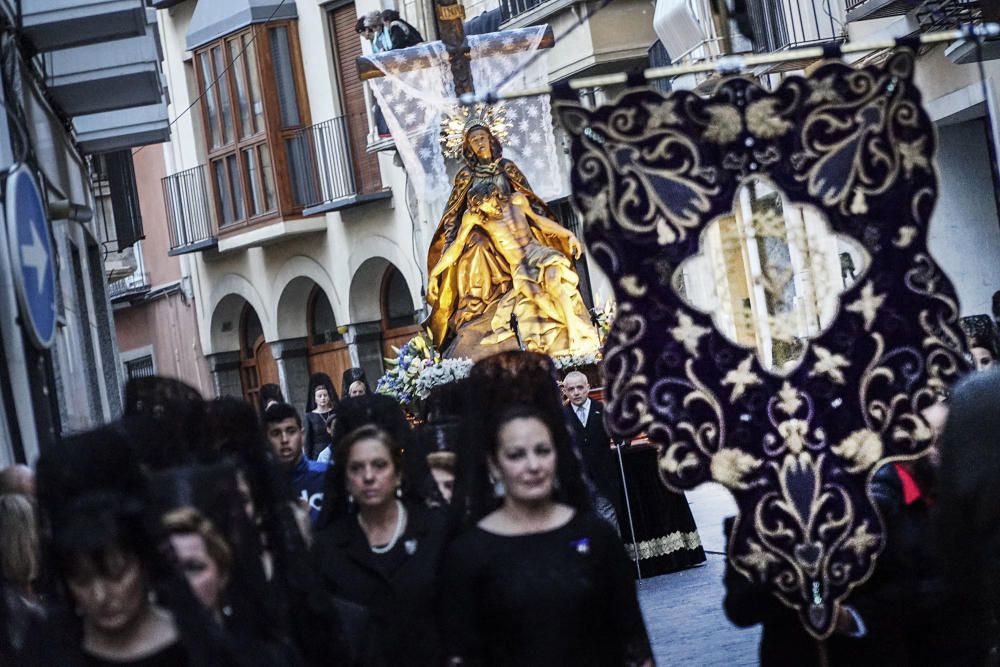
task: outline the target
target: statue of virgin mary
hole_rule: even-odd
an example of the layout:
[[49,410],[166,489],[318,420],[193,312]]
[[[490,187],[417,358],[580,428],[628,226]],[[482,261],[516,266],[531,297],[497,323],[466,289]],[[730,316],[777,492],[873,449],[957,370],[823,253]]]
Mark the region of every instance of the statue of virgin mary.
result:
[[[445,356],[476,356],[479,341],[490,334],[492,315],[501,297],[512,287],[512,271],[485,234],[476,230],[468,238],[458,260],[441,278],[441,288],[434,298],[427,298],[431,311],[429,325],[435,345],[445,350]],[[455,241],[458,225],[468,207],[467,196],[470,189],[476,184],[488,181],[495,183],[504,195],[523,194],[535,212],[549,219],[556,218],[543,200],[535,194],[522,171],[510,160],[503,158],[501,145],[488,124],[480,118],[473,118],[465,126],[461,155],[465,164],[456,174],[446,208],[433,237],[428,254],[428,270],[436,266],[443,252]]]

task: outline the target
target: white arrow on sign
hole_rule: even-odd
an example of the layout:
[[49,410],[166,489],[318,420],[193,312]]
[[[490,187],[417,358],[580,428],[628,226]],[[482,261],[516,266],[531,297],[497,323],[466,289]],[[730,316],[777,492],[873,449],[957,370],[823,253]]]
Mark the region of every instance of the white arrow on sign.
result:
[[21,245],[22,265],[33,268],[36,273],[36,290],[40,295],[43,291],[45,276],[49,259],[42,241],[38,234],[34,225],[31,228],[32,241],[30,245]]

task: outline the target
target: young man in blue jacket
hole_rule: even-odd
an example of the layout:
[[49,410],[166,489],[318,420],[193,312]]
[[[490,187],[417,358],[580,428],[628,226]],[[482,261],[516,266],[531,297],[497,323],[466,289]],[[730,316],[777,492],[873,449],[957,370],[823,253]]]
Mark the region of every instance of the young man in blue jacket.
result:
[[291,485],[298,500],[309,509],[310,517],[314,523],[318,516],[323,500],[324,479],[328,465],[308,459],[304,451],[304,433],[300,414],[294,407],[286,403],[275,403],[266,409],[263,418],[263,426],[276,460],[289,472]]

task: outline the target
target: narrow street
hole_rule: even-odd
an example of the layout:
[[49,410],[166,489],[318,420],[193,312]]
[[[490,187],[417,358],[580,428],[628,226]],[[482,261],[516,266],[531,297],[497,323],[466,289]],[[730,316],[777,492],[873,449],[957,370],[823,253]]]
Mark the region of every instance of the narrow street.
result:
[[681,665],[711,666],[718,665],[756,665],[759,629],[740,629],[729,623],[722,610],[724,559],[723,519],[735,512],[734,502],[722,486],[712,483],[686,494],[695,518],[708,560],[705,566],[643,580],[639,587],[639,596],[659,667]]

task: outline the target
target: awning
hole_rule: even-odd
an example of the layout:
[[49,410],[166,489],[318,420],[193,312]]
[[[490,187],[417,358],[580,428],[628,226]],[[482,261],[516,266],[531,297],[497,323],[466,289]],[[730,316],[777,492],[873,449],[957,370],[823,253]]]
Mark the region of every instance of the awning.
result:
[[653,25],[654,29],[662,44],[671,57],[678,58],[683,56],[702,43],[707,37],[704,32],[687,0],[656,0]]
[[186,37],[187,50],[192,50],[253,24],[265,22],[269,19],[278,20],[297,18],[296,4],[294,0],[285,0],[283,4],[278,0],[200,0],[194,10]]

